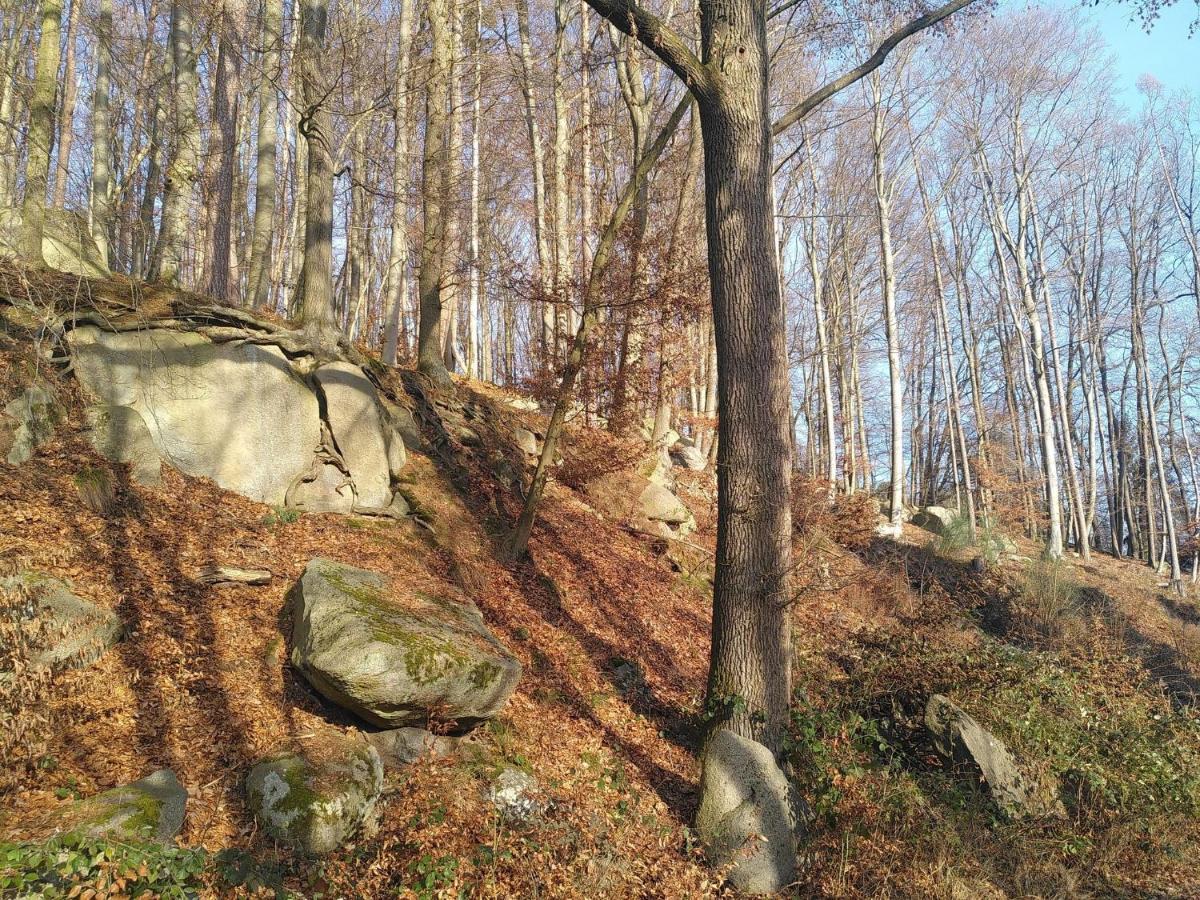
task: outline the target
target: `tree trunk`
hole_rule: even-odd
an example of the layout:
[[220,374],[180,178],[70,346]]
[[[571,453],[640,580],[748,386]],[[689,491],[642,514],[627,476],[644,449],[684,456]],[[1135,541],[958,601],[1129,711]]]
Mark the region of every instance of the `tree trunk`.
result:
[[280,52],[282,37],[282,0],[264,0],[261,36],[263,47],[259,88],[255,206],[246,301],[256,309],[268,306],[272,266],[272,241],[277,187],[276,172],[278,101],[277,81],[280,75]]
[[430,27],[431,57],[426,86],[426,122],[423,164],[423,200],[424,222],[419,278],[420,314],[418,341],[418,369],[440,386],[451,387],[452,382],[442,356],[442,293],[446,276],[447,208],[450,164],[448,143],[451,60],[452,53],[451,0],[428,0],[427,11]]
[[392,213],[390,245],[386,276],[385,305],[387,318],[382,358],[385,364],[394,366],[397,361],[408,293],[408,186],[409,168],[408,99],[412,35],[416,0],[402,0],[399,23],[399,43],[394,84],[393,151],[393,185],[394,201]]
[[171,44],[175,85],[174,130],[176,145],[166,172],[161,228],[156,254],[158,264],[155,274],[158,280],[171,285],[179,283],[185,250],[185,241],[188,230],[188,214],[194,187],[199,177],[200,131],[198,112],[199,92],[197,72],[197,56],[194,42],[192,0],[175,0],[171,29]]
[[30,98],[24,195],[22,213],[21,246],[23,256],[33,263],[44,265],[42,244],[50,161],[54,136],[56,87],[59,65],[62,0],[43,0],[41,7],[41,26],[37,49],[34,79]]
[[78,84],[76,69],[76,33],[82,0],[72,0],[69,12],[65,42],[61,101],[59,105],[58,142],[58,152],[54,185],[54,206],[64,208],[66,204],[66,195],[70,174],[70,160],[73,141],[73,126]]
[[[111,0],[100,0],[96,28],[96,53],[95,76],[92,106],[92,129],[93,133],[91,191],[91,231],[103,262],[110,264],[109,243],[112,223],[111,129],[109,102],[113,12]],[[142,263],[140,259],[133,266],[139,274],[142,270]],[[158,169],[152,159],[149,172],[154,173]],[[150,145],[152,153],[157,150],[152,136]],[[145,189],[148,193],[154,190],[149,180]]]
[[333,205],[334,173],[332,151],[332,118],[323,71],[325,38],[328,14],[327,0],[301,0],[298,51],[304,109],[299,128],[305,138],[307,162],[303,268],[300,275],[298,318],[305,330],[316,343],[327,346],[336,344],[340,333],[334,302],[332,268]]

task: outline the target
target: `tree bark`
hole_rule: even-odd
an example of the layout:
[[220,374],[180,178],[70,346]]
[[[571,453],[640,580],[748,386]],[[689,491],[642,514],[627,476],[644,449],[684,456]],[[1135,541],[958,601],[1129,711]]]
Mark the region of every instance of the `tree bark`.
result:
[[280,74],[280,52],[282,37],[282,0],[264,0],[261,34],[263,48],[260,73],[254,221],[246,299],[247,303],[257,309],[268,306],[271,280],[274,218],[277,188],[276,173],[278,102],[278,88],[276,83]]
[[449,198],[449,112],[452,45],[450,0],[428,0],[427,13],[430,27],[431,57],[426,86],[426,122],[423,164],[423,200],[424,222],[419,278],[420,316],[418,340],[418,369],[441,387],[452,387],[452,382],[442,356],[442,293],[446,277],[447,205]]
[[22,210],[21,247],[22,255],[33,263],[44,265],[42,245],[50,162],[54,137],[56,87],[59,65],[62,0],[43,0],[41,7],[41,27],[38,40],[34,78],[30,99],[25,178],[25,191]]

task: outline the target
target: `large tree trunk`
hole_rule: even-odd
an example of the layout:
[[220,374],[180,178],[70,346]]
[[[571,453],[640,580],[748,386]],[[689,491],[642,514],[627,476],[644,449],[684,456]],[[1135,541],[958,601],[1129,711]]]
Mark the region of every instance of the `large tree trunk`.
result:
[[60,56],[60,37],[63,0],[43,0],[41,8],[41,24],[30,104],[24,196],[22,214],[21,245],[22,255],[32,262],[43,266],[42,243],[51,153],[54,136],[56,87]]
[[771,197],[772,144],[766,73],[765,6],[740,0],[701,6],[703,38],[709,65],[723,72],[721,91],[698,98],[704,141],[708,251],[719,374],[718,526],[708,703],[716,725],[759,740],[778,752],[782,745],[791,687],[790,604],[791,535],[790,504],[791,453],[788,369]]
[[448,141],[452,41],[451,0],[428,0],[427,11],[430,27],[431,57],[426,86],[426,122],[423,164],[423,199],[424,221],[419,279],[420,315],[418,342],[418,369],[440,386],[449,387],[452,383],[442,355],[442,293],[446,276],[447,209],[450,189],[449,178],[450,163]]
[[208,292],[219,302],[227,302],[230,298],[231,241],[232,237],[234,181],[237,145],[237,124],[240,100],[240,61],[229,31],[235,26],[229,17],[223,14],[219,18],[220,35],[213,101],[214,134],[210,144],[210,165],[216,166],[211,180],[212,228],[210,235]]
[[174,122],[175,148],[167,169],[160,235],[156,250],[157,264],[156,279],[171,285],[179,282],[185,249],[185,241],[188,229],[188,214],[194,187],[199,177],[200,131],[198,112],[199,95],[192,0],[175,0],[171,28],[171,44],[175,85]]
[[276,82],[280,73],[280,48],[282,37],[282,0],[265,0],[261,33],[263,46],[259,92],[255,202],[250,264],[246,299],[249,305],[260,309],[268,304],[271,283],[272,241],[277,186],[276,175],[276,154],[278,107],[278,90]]
[[332,153],[332,117],[322,69],[328,13],[327,0],[301,0],[300,38],[297,49],[301,68],[301,87],[305,108],[300,129],[306,140],[307,166],[303,265],[300,277],[298,319],[313,340],[322,345],[336,344],[340,334],[334,303],[332,267],[333,204],[334,172]]

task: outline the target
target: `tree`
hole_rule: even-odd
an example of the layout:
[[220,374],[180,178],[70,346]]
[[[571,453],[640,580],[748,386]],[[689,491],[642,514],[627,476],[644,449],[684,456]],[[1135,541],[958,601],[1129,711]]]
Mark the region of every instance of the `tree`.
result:
[[774,223],[772,140],[826,99],[875,69],[903,39],[968,5],[971,0],[956,0],[892,33],[866,62],[818,90],[771,125],[769,102],[770,60],[766,39],[767,5],[748,0],[716,0],[700,7],[700,57],[664,21],[629,0],[587,0],[591,7],[617,27],[642,42],[680,77],[695,97],[703,128],[706,225],[711,292],[718,361],[718,518],[711,657],[707,693],[713,724],[756,739],[778,752],[781,748],[791,691],[790,606],[791,531],[790,514],[791,445],[788,371]]
[[449,109],[452,54],[452,0],[430,0],[426,8],[430,28],[431,56],[426,85],[426,119],[422,193],[424,222],[419,277],[420,314],[418,341],[418,369],[440,387],[451,387],[452,383],[442,355],[442,293],[445,285],[450,181]]
[[21,237],[22,254],[31,261],[44,266],[42,246],[50,161],[54,136],[56,87],[60,55],[60,32],[63,7],[62,0],[43,0],[41,7],[41,27],[39,35],[33,85],[31,93]]
[[305,139],[307,161],[303,267],[300,280],[298,321],[317,345],[335,345],[341,335],[334,304],[332,266],[334,182],[332,113],[330,109],[330,87],[326,82],[323,66],[328,14],[328,0],[300,0],[300,37],[297,47],[304,109],[299,128]]
[[253,308],[265,307],[269,299],[272,246],[276,192],[276,154],[278,107],[278,91],[276,83],[280,73],[280,46],[282,38],[282,0],[264,0],[261,35],[263,49],[258,94],[259,103],[257,137],[257,155],[253,238],[250,252],[248,286],[246,299]]
[[175,146],[166,174],[160,235],[156,252],[158,264],[155,274],[157,279],[167,284],[179,284],[188,228],[188,212],[195,184],[199,178],[200,128],[198,112],[199,94],[192,0],[174,0],[170,39],[174,78],[174,122]]

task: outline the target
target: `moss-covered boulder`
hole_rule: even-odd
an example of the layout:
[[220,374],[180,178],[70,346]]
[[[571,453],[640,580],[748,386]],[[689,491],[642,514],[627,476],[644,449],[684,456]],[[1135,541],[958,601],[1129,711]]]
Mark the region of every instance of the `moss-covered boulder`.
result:
[[0,409],[0,451],[10,465],[19,465],[29,460],[37,448],[49,441],[57,425],[65,416],[65,411],[49,387],[40,383],[34,383],[19,393]]
[[307,854],[322,855],[338,849],[366,823],[373,822],[375,805],[382,789],[383,765],[375,749],[360,738],[326,737],[320,743],[309,746],[302,752],[287,752],[268,757],[254,766],[247,779],[247,790],[251,809],[272,837]]
[[171,842],[179,832],[184,821],[187,793],[172,771],[165,768],[137,781],[73,803],[57,812],[58,830],[87,837],[102,838],[124,842]]
[[494,638],[474,604],[432,597],[388,583],[381,575],[318,557],[309,563],[293,594],[293,664],[322,695],[371,723],[385,727],[424,726],[432,719],[466,728],[495,716],[515,688],[521,673],[520,663]]

